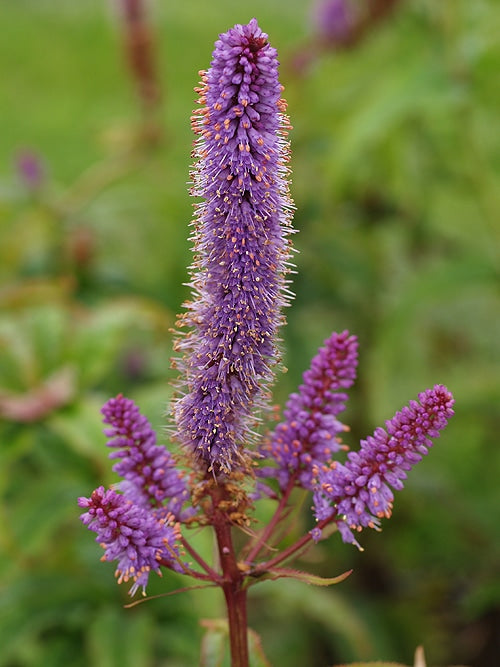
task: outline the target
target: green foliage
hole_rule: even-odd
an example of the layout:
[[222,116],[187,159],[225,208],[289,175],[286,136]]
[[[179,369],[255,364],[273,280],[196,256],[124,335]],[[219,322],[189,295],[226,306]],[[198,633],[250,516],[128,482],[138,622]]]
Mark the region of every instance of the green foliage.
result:
[[[209,619],[201,622],[205,629],[205,633],[201,644],[200,667],[230,667],[229,642],[229,635],[228,624],[225,619]],[[272,667],[264,653],[259,636],[253,630],[249,629],[248,633],[249,655],[249,661],[250,667]]]
[[[320,53],[305,72],[293,66],[308,42],[307,3],[291,0],[285,5],[255,0],[250,8],[279,50],[293,130],[293,193],[297,207],[297,295],[284,336],[288,373],[279,379],[275,400],[282,402],[294,388],[320,343],[334,329],[348,328],[361,338],[360,376],[347,413],[353,428],[345,441],[352,446],[427,386],[442,381],[455,393],[457,414],[427,460],[414,470],[403,493],[396,497],[394,518],[384,524],[384,535],[361,534],[362,554],[334,536],[317,548],[315,561],[299,564],[319,579],[354,568],[353,575],[330,591],[295,581],[268,582],[250,593],[251,620],[273,665],[320,665],[381,658],[410,664],[415,646],[424,643],[429,663],[494,665],[494,629],[487,624],[500,610],[499,567],[498,416],[500,198],[496,176],[500,163],[498,92],[500,9],[493,0],[402,0],[394,14],[351,50]],[[113,480],[101,431],[99,407],[112,393],[129,393],[160,431],[169,394],[171,342],[169,331],[184,299],[191,204],[186,192],[192,139],[189,124],[198,70],[207,66],[216,34],[252,17],[228,0],[156,3],[151,14],[164,105],[152,119],[140,114],[124,61],[117,17],[97,1],[21,0],[0,5],[0,22],[7,27],[0,43],[1,105],[0,250],[0,667],[87,666],[185,667],[198,663],[203,633],[198,619],[221,616],[217,591],[195,591],[125,609],[126,592],[115,585],[110,564],[99,564],[99,549],[78,521],[77,497]],[[39,155],[46,173],[41,184],[30,191],[15,172],[15,160],[23,149]],[[148,593],[158,594],[187,585],[174,574],[167,580],[154,579]],[[225,631],[213,624],[204,651],[216,656]],[[148,120],[161,127],[151,139]],[[309,521],[306,501],[303,524]]]

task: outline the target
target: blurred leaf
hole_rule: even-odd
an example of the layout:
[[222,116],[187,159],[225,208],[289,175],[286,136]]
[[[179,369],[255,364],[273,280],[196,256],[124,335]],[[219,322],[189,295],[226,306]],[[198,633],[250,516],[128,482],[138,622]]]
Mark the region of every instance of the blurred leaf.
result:
[[[201,651],[200,667],[229,667],[230,663],[229,654],[229,646],[228,625],[226,620],[222,619],[205,619],[200,621],[201,625],[206,629],[202,640]],[[265,655],[262,646],[260,638],[254,630],[248,628],[249,658],[249,663],[250,667],[272,667]]]
[[209,619],[211,620],[201,620],[200,623],[205,630],[202,640],[201,647],[200,667],[223,667],[225,655],[227,663],[227,653],[229,649],[229,641],[227,621]]
[[30,494],[25,493],[16,498],[15,505],[7,504],[9,525],[19,550],[19,554],[26,558],[33,558],[41,555],[52,548],[61,527],[61,523],[69,519],[75,519],[77,515],[75,503],[78,491],[71,479],[64,479],[58,474],[51,476],[47,473],[39,479],[30,481]]
[[[272,621],[272,632],[278,633],[278,628],[282,626],[287,627],[289,623],[293,623],[294,616],[298,614],[304,623],[310,622],[316,627],[324,627],[331,641],[335,643],[347,644],[355,654],[362,656],[369,655],[372,644],[371,632],[365,620],[356,607],[334,589],[325,590],[314,586],[304,586],[302,582],[290,580],[276,584],[271,588],[267,588],[265,583],[260,586],[252,588],[253,598],[263,603],[259,615],[265,615],[268,624]],[[261,633],[265,646],[268,638],[268,625],[264,622],[261,626]]]
[[103,402],[90,395],[76,404],[65,410],[51,415],[47,423],[48,427],[61,438],[71,448],[77,453],[97,462],[102,462],[107,456],[108,451],[105,446],[106,440],[103,431],[102,416],[100,412]]
[[125,614],[118,607],[103,607],[94,617],[89,627],[88,638],[88,647],[91,664],[96,667],[147,667],[153,664],[152,653],[153,619],[148,614]]
[[49,377],[39,386],[24,394],[15,394],[8,392],[0,392],[0,416],[8,420],[20,422],[29,422],[38,421],[52,411],[70,402],[75,394],[75,374],[74,369],[66,367],[57,371]]
[[87,313],[80,323],[74,345],[74,358],[81,370],[81,382],[84,387],[94,384],[103,379],[109,371],[117,352],[128,337],[131,330],[147,330],[165,334],[172,323],[171,314],[158,304],[144,299],[124,298],[95,307],[92,312]]

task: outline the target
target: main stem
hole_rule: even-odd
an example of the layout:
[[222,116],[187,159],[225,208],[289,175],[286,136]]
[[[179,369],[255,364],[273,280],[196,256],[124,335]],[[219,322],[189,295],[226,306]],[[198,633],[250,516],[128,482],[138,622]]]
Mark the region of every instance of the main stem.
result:
[[223,586],[225,598],[229,629],[231,660],[232,667],[248,667],[249,661],[247,631],[247,590],[237,586]]
[[213,523],[216,535],[223,578],[221,585],[224,593],[226,605],[229,630],[231,661],[231,667],[249,667],[247,622],[247,591],[244,585],[244,575],[238,566],[231,535],[231,523],[226,513],[220,509],[219,504],[223,498],[224,492],[223,487],[219,487],[217,493],[213,494],[214,510]]

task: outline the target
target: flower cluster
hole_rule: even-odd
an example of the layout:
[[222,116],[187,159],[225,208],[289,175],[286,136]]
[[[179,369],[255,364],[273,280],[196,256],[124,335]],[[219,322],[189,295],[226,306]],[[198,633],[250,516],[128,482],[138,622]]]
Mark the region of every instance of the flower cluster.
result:
[[179,536],[179,529],[168,517],[158,518],[150,511],[137,505],[112,489],[106,490],[101,486],[94,491],[89,498],[82,497],[78,499],[79,506],[87,510],[80,518],[89,529],[97,533],[96,540],[105,551],[103,561],[117,561],[116,575],[119,583],[134,581],[129,593],[133,596],[140,587],[145,591],[151,569],[161,575],[160,565],[164,565],[178,571],[184,570],[179,561],[179,551],[177,543]]
[[[176,339],[180,387],[172,406],[176,442],[181,444],[179,459],[157,443],[153,428],[132,401],[120,395],[108,401],[102,410],[115,471],[122,479],[111,491],[99,486],[88,498],[79,498],[83,523],[94,532],[105,551],[104,560],[116,560],[118,581],[133,580],[132,593],[146,586],[150,572],[165,567],[223,587],[227,605],[232,649],[240,652],[239,664],[247,664],[244,658],[246,637],[244,602],[247,586],[267,577],[292,576],[295,570],[276,567],[321,537],[325,526],[336,523],[344,541],[357,544],[354,533],[365,527],[379,528],[380,519],[391,515],[394,490],[401,489],[408,470],[421,459],[453,413],[453,396],[442,384],[426,391],[360,444],[361,450],[349,452],[344,463],[334,459],[346,447],[340,438],[347,428],[339,419],[357,372],[357,339],[346,331],[332,334],[316,354],[297,391],[289,397],[280,423],[263,438],[254,432],[261,408],[265,408],[278,354],[278,330],[283,321],[282,307],[287,304],[292,202],[288,191],[285,105],[281,97],[276,54],[254,18],[248,25],[237,25],[217,40],[210,69],[201,76],[200,107],[192,122],[197,138],[193,194],[200,197],[193,236],[195,257],[191,282],[193,296],[178,324],[188,331]],[[296,486],[312,494],[317,527],[280,551],[281,522],[288,516],[288,499]],[[248,488],[253,484],[251,499],[266,494],[277,500],[276,510],[268,524],[254,534],[238,555],[232,540],[232,526],[246,527],[250,522]],[[219,556],[216,566],[209,565],[180,532],[180,524],[214,528]],[[181,544],[195,563],[181,562]]]
[[201,465],[217,474],[248,466],[246,446],[259,409],[265,407],[266,387],[273,378],[271,368],[279,358],[276,346],[278,326],[282,323],[281,307],[287,303],[285,277],[288,263],[291,202],[286,178],[288,147],[285,137],[287,125],[278,77],[276,52],[254,19],[247,25],[237,25],[219,38],[215,46],[211,68],[203,77],[199,100],[201,107],[193,117],[193,129],[199,136],[195,151],[196,159],[193,194],[205,200],[199,205],[193,238],[195,257],[191,285],[195,299],[186,305],[187,311],[179,320],[179,326],[191,329],[187,335],[178,338],[176,348],[183,356],[177,363],[182,375],[182,393],[174,405],[177,439],[202,461]]
[[362,441],[360,451],[349,453],[345,465],[335,461],[329,466],[319,470],[314,499],[316,518],[320,521],[334,516],[344,541],[357,544],[352,531],[360,531],[364,527],[377,528],[382,517],[390,518],[392,511],[393,494],[390,487],[396,490],[402,489],[406,473],[425,455],[432,444],[431,438],[438,437],[452,415],[453,397],[444,385],[438,385],[419,394],[419,403],[413,400],[390,420],[386,421],[386,430],[378,427],[373,435]]
[[314,468],[331,460],[332,455],[343,448],[339,436],[346,428],[336,417],[344,410],[347,397],[345,390],[352,385],[356,375],[357,359],[357,339],[345,331],[340,334],[334,332],[324,343],[312,361],[310,368],[303,374],[303,384],[289,398],[284,413],[285,418],[266,439],[260,450],[262,456],[272,461],[274,465],[263,467],[257,472],[260,477],[276,478],[282,491],[286,489],[291,481],[310,491],[313,487]]
[[156,434],[145,416],[141,415],[138,408],[133,401],[120,395],[111,399],[103,406],[104,423],[111,425],[104,432],[109,439],[107,445],[115,450],[109,456],[110,460],[121,459],[112,467],[123,479],[118,486],[125,496],[141,507],[148,508],[163,508],[163,512],[173,514],[175,518],[180,518],[182,507],[189,495],[184,476],[177,468],[172,454],[164,447],[156,444]]

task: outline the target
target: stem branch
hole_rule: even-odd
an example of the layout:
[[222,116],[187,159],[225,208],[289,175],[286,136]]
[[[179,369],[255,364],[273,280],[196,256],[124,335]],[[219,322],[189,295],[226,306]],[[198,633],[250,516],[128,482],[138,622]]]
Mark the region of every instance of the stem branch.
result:
[[258,555],[272,533],[275,527],[281,519],[282,513],[288,501],[290,495],[295,483],[295,476],[292,476],[286,489],[282,496],[273,516],[260,535],[248,554],[245,560],[249,563],[252,563]]
[[[253,572],[257,574],[261,572],[264,572],[290,558],[306,546],[312,541],[312,537],[310,533],[307,533],[298,540],[273,558],[256,566]],[[322,529],[332,521],[336,517],[336,512],[332,512],[330,516],[317,523],[317,528]]]

